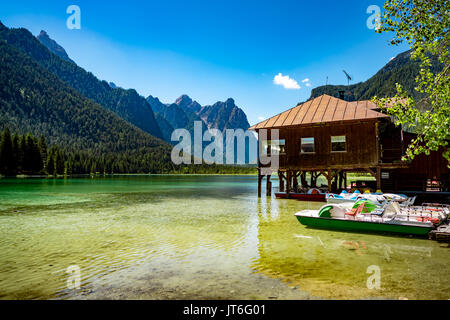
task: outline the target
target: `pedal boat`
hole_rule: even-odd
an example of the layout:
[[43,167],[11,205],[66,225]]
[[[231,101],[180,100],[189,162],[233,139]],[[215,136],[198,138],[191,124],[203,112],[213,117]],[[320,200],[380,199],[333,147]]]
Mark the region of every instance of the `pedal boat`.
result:
[[436,228],[441,221],[437,221],[432,219],[420,219],[402,214],[400,206],[396,202],[392,202],[381,214],[378,211],[377,214],[369,213],[363,213],[364,209],[364,203],[353,209],[348,206],[337,204],[328,204],[324,206],[319,210],[304,210],[295,214],[299,222],[303,225],[314,228],[358,232],[398,234],[420,236],[427,236],[430,231]]

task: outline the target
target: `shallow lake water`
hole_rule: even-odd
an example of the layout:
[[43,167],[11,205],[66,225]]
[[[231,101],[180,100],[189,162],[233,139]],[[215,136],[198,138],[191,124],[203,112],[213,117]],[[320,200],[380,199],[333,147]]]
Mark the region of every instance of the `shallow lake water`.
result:
[[[117,176],[111,177],[68,179],[0,179],[0,299],[322,299],[371,299],[375,298],[450,299],[450,250],[447,245],[424,239],[339,232],[305,228],[294,218],[294,213],[303,209],[316,209],[324,204],[266,198],[258,199],[256,195],[257,178],[253,176]],[[80,278],[80,289],[71,287]],[[67,269],[79,270],[79,278]]]

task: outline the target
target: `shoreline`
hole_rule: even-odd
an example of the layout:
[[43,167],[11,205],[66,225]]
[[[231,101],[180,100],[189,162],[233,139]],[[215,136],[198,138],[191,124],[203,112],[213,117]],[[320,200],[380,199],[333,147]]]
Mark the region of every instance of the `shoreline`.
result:
[[45,178],[52,179],[72,178],[97,177],[104,177],[127,176],[257,176],[257,173],[226,173],[222,174],[218,173],[190,173],[186,174],[182,173],[162,173],[156,174],[134,173],[129,173],[127,174],[85,174],[63,175],[54,176],[48,175],[26,175],[6,176],[0,175],[0,179],[41,179]]

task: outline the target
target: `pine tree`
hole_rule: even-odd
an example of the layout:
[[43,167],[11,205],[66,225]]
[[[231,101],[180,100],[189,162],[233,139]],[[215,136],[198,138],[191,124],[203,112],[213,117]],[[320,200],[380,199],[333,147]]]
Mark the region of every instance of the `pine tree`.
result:
[[9,128],[6,128],[3,132],[1,136],[0,147],[0,172],[7,175],[13,174],[16,170],[13,158],[13,146],[12,142],[11,135]]
[[58,148],[56,152],[55,161],[55,172],[57,175],[61,175],[64,174],[65,163],[64,158],[62,154],[62,151]]
[[19,136],[16,134],[14,134],[12,138],[12,160],[14,164],[15,172],[19,172],[19,157],[20,149],[19,140]]
[[41,160],[43,167],[44,172],[46,170],[47,156],[47,145],[45,137],[42,135],[39,140],[38,145],[41,157]]
[[46,170],[48,175],[56,175],[55,166],[55,153],[54,155],[55,149],[53,148],[51,148],[48,153],[47,158]]
[[26,150],[25,138],[24,136],[20,136],[19,138],[18,149],[18,169],[21,173],[22,172],[26,169],[24,169],[25,165],[25,148]]
[[97,170],[97,165],[95,161],[92,162],[91,171],[90,169],[91,174],[96,174]]

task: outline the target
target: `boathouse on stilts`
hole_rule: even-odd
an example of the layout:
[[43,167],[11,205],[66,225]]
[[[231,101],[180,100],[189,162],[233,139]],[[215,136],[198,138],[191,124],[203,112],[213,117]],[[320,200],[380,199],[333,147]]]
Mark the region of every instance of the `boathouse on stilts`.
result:
[[[277,145],[279,153],[279,162],[278,175],[280,192],[285,192],[288,199],[292,193],[318,186],[318,179],[321,175],[326,179],[328,192],[336,192],[347,187],[347,173],[368,173],[376,179],[372,186],[373,191],[412,193],[426,193],[428,184],[435,183],[441,195],[449,197],[449,172],[446,160],[442,157],[443,150],[433,152],[428,156],[422,155],[417,157],[412,161],[402,161],[402,157],[414,135],[402,131],[401,127],[396,127],[389,116],[380,112],[379,107],[371,101],[359,101],[351,102],[327,95],[322,95],[272,117],[249,128],[259,133],[260,146],[269,150],[271,145]],[[258,161],[258,196],[260,197],[264,177],[267,181],[266,194],[271,195],[271,174],[262,170],[265,166]],[[272,131],[278,129],[278,142],[271,141]],[[266,141],[261,141],[260,131],[266,129]]]

